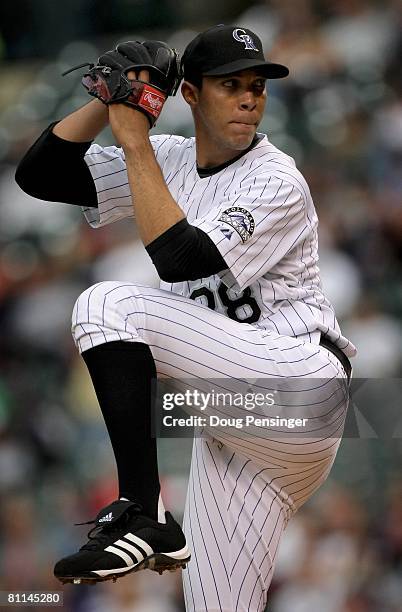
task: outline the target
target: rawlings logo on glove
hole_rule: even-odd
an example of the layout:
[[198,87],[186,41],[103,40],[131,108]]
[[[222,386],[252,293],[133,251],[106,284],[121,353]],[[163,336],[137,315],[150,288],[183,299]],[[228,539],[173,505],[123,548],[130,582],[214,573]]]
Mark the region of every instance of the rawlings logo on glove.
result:
[[148,103],[149,107],[150,107],[155,111],[159,113],[163,105],[165,100],[159,95],[154,91],[156,94],[154,98],[149,90],[142,96],[143,101]]

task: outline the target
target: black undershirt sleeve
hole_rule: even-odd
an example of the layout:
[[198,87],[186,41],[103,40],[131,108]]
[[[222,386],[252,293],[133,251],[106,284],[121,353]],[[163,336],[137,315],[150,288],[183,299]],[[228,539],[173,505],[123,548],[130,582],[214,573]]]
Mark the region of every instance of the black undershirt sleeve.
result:
[[178,282],[197,279],[210,276],[228,268],[226,263],[216,246],[209,236],[201,229],[193,226],[184,219],[177,223],[148,245],[146,249],[156,268],[161,279],[167,282]]
[[81,206],[98,207],[96,188],[89,169],[83,158],[92,142],[75,143],[65,140],[53,134],[52,129],[58,122],[54,122],[47,128],[29,149],[18,165],[15,176],[16,181],[23,191],[34,197],[49,201],[62,202]]

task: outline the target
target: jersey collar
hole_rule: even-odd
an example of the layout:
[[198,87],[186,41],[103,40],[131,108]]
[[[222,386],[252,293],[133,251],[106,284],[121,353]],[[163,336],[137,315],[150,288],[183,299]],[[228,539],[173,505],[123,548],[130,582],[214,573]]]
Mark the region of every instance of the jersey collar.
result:
[[213,175],[219,172],[232,164],[241,158],[251,150],[264,138],[264,134],[256,133],[252,142],[248,148],[235,157],[222,164],[213,167],[203,168],[197,165],[197,172],[200,178],[205,178]]

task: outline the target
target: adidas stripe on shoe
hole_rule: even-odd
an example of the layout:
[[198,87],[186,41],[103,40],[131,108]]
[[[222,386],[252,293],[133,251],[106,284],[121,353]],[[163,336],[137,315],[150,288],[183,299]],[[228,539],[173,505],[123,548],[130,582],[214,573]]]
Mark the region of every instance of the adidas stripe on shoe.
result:
[[118,500],[101,510],[94,521],[95,525],[88,534],[89,540],[78,552],[59,561],[54,568],[54,575],[63,583],[92,583],[111,579],[115,581],[120,577],[132,572],[147,568],[161,573],[166,570],[174,571],[185,567],[191,556],[182,530],[169,512],[165,513],[166,523],[160,523],[141,514],[142,508],[133,502]]

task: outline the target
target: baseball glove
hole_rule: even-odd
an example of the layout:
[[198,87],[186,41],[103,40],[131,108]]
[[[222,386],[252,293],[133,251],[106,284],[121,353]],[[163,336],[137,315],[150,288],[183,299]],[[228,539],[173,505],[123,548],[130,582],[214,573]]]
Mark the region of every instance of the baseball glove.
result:
[[[178,52],[161,41],[130,41],[118,44],[116,48],[101,55],[98,59],[97,64],[89,64],[89,69],[82,78],[82,83],[90,95],[97,98],[107,105],[115,103],[123,103],[133,107],[147,116],[151,127],[154,125],[161,112],[164,103],[167,97],[176,93],[182,77]],[[132,70],[138,74],[142,70],[149,70],[149,82],[138,80],[131,80],[127,77],[127,73]]]

